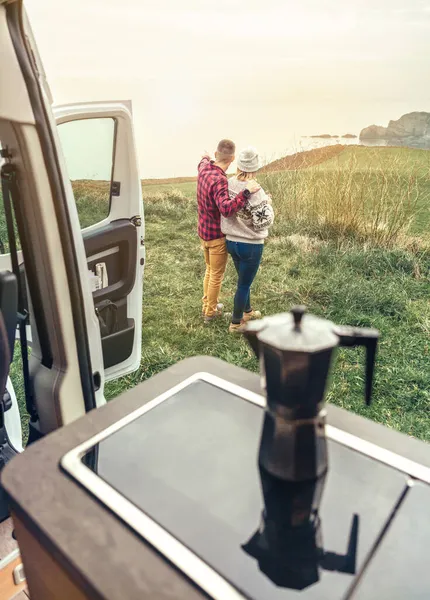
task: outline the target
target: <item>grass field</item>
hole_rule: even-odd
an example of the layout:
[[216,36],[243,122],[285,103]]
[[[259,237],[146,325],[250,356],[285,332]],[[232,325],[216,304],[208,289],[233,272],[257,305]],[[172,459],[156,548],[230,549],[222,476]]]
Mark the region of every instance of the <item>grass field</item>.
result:
[[[427,230],[430,219],[430,152],[387,148],[349,148],[315,167],[264,175],[260,181],[274,190],[273,200],[277,218],[264,252],[263,262],[253,288],[253,305],[267,314],[286,310],[296,303],[306,304],[310,311],[341,324],[377,327],[381,332],[373,406],[368,409],[363,404],[363,356],[360,350],[339,350],[328,397],[329,401],[415,437],[430,441],[430,255]],[[144,289],[142,365],[138,372],[106,386],[107,397],[111,398],[183,358],[199,354],[209,354],[254,371],[259,367],[244,339],[227,334],[228,321],[221,321],[204,328],[200,317],[201,288],[204,266],[196,233],[195,181],[142,185],[145,205],[147,260]],[[95,189],[91,185],[75,184],[75,191],[82,224],[95,218],[100,207]],[[223,287],[222,302],[231,310],[235,286],[235,274],[229,263]],[[375,222],[374,203],[382,203],[387,214],[373,229],[367,224]],[[377,231],[388,231],[394,218],[403,223],[392,237],[379,235]],[[341,214],[357,210],[355,225],[360,232],[340,225],[352,221]],[[324,221],[312,212],[318,205],[325,216]]]
[[325,170],[334,169],[339,165],[345,168],[349,168],[351,164],[356,165],[363,170],[370,168],[376,169],[385,168],[389,170],[395,170],[405,175],[412,173],[426,175],[430,175],[430,152],[420,149],[384,147],[346,146],[343,151],[321,164],[320,167]]

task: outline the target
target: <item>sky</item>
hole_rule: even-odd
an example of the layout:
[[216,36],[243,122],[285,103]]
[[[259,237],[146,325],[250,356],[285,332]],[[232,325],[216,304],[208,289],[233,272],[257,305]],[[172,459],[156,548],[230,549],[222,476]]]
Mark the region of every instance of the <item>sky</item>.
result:
[[239,148],[253,144],[268,161],[302,147],[306,135],[357,133],[364,127],[373,123],[383,125],[407,112],[430,109],[430,0],[249,0],[111,0],[26,0],[26,7],[56,104],[82,101],[132,99],[141,177],[164,177],[194,175],[199,156],[206,150],[213,151],[219,139],[229,136]]

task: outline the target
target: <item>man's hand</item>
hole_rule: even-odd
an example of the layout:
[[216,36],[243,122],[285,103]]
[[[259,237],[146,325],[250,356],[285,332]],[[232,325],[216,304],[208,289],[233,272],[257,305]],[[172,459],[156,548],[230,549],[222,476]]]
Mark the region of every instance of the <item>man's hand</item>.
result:
[[256,193],[257,192],[261,189],[261,186],[254,180],[249,180],[245,188],[246,189],[252,194]]
[[205,158],[211,159],[210,155],[206,150],[202,156],[202,159]]

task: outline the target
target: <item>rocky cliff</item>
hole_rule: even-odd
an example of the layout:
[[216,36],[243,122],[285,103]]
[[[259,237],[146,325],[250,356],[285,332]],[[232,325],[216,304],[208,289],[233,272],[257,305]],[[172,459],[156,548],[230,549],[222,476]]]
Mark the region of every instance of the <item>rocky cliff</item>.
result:
[[362,130],[360,133],[360,140],[364,140],[369,139],[369,140],[382,139],[386,138],[387,131],[386,127],[374,125],[370,125]]
[[430,113],[424,112],[413,112],[404,115],[397,120],[391,120],[387,127],[372,125],[363,129],[360,134],[360,140],[386,140],[394,144],[407,145],[422,147],[430,147]]

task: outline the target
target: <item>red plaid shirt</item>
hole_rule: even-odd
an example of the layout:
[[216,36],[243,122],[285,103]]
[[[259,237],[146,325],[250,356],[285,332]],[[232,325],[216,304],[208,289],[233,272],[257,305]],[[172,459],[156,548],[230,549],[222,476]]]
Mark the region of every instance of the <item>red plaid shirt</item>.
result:
[[228,190],[228,181],[225,172],[206,157],[204,157],[198,166],[197,194],[198,208],[198,234],[201,239],[208,241],[224,237],[222,232],[220,223],[221,219],[221,214],[226,217],[233,215],[243,207],[250,195],[249,190],[244,190],[232,199],[230,198]]

